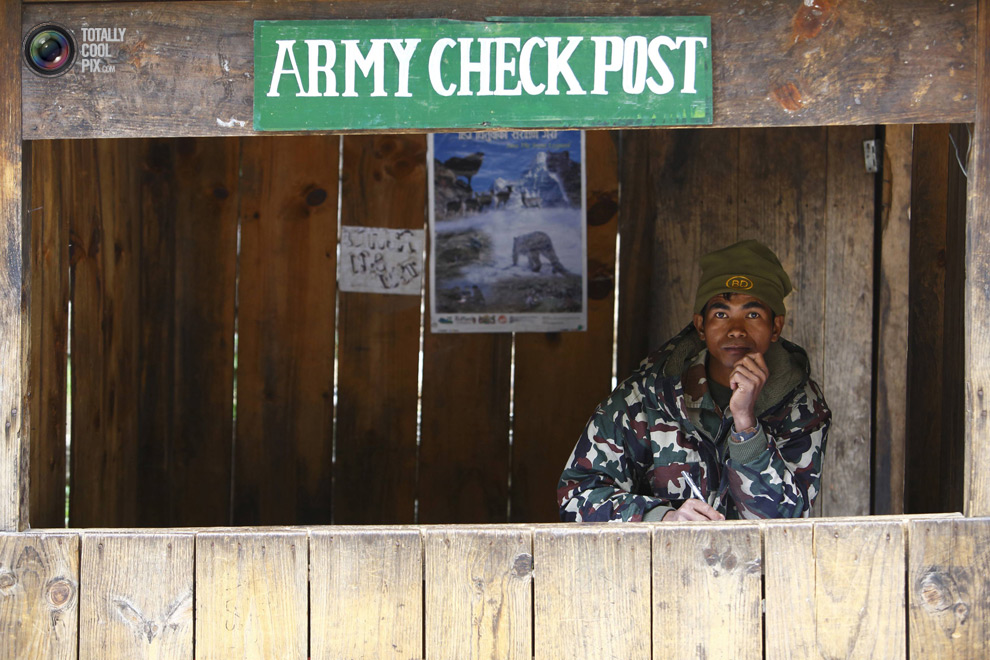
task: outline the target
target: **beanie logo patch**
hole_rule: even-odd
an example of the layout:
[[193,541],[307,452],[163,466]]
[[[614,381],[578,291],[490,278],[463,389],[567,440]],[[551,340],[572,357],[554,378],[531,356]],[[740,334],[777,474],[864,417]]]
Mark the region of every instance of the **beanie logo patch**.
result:
[[754,285],[752,281],[747,277],[739,275],[732,276],[727,279],[725,285],[728,288],[740,290],[748,290],[752,289]]

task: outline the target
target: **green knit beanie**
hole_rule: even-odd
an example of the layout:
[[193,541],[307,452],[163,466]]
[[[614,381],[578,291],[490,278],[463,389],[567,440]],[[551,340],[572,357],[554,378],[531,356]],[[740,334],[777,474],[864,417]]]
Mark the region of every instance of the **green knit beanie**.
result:
[[723,293],[740,293],[754,296],[766,304],[778,315],[786,315],[784,299],[792,290],[791,281],[776,255],[768,247],[751,238],[704,255],[700,261],[702,272],[695,303],[695,313],[700,313],[710,298]]

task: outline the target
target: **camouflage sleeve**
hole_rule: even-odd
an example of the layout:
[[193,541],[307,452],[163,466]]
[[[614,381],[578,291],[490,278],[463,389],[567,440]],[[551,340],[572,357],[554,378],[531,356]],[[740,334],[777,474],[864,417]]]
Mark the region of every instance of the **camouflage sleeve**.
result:
[[819,388],[813,381],[809,381],[802,392],[798,393],[790,404],[776,416],[761,422],[767,448],[747,463],[740,463],[730,458],[726,463],[728,470],[728,490],[742,518],[787,518],[808,517],[820,489],[821,469],[831,415]]
[[[637,401],[632,405],[614,405],[623,398],[616,393],[604,405],[599,407],[588,423],[574,449],[558,484],[557,496],[561,521],[640,521],[648,511],[666,503],[659,498],[637,494],[652,457],[649,439],[646,435],[641,403]],[[645,433],[640,434],[633,428],[637,423]]]

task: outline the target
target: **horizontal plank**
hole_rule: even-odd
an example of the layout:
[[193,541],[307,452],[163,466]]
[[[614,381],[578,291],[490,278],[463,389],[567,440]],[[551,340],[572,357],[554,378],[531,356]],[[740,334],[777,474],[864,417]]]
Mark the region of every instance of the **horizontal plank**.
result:
[[[386,528],[360,529],[341,527],[312,533],[310,542],[311,562],[310,585],[310,633],[311,653],[314,658],[416,658],[422,653],[423,621],[423,552],[421,534],[414,528]],[[346,625],[323,625],[323,622],[346,622]]]
[[908,527],[909,549],[907,586],[909,601],[909,635],[911,656],[943,659],[985,657],[990,650],[990,631],[987,623],[990,615],[990,550],[985,541],[990,533],[990,519],[978,519],[913,521]]
[[[721,528],[716,525],[658,525],[652,534],[653,559],[652,601],[654,630],[665,632],[653,635],[653,658],[730,658],[759,660],[763,658],[763,625],[761,613],[762,585],[762,557],[760,528],[751,524]],[[690,621],[691,625],[678,625]]]
[[532,580],[533,572],[532,535],[528,531],[506,530],[496,526],[486,528],[452,528],[429,530],[424,533],[425,621],[425,657],[456,660],[463,658],[532,658]]
[[43,658],[47,660],[75,660],[77,649],[79,578],[79,535],[64,533],[58,534],[0,534],[0,651],[0,658]]
[[26,71],[23,76],[23,132],[25,138],[241,135],[253,133],[253,22],[257,19],[360,19],[450,18],[479,21],[491,16],[711,15],[715,127],[944,122],[970,122],[975,116],[975,36],[976,0],[934,3],[927,0],[886,0],[869,3],[800,2],[769,3],[758,0],[671,0],[660,5],[628,1],[562,0],[551,4],[535,0],[495,0],[470,6],[456,0],[420,3],[313,0],[278,4],[235,2],[161,2],[137,4],[24,4],[22,25],[25,33],[40,22],[56,21],[80,36],[82,26],[105,26],[126,30],[122,43],[114,43],[103,64],[113,66],[113,73],[84,72],[78,60],[65,75],[45,79]]
[[197,534],[196,541],[195,653],[198,658],[284,658],[288,660],[301,660],[306,657],[307,637],[307,606],[308,536],[305,531],[289,532]]
[[109,652],[116,656],[138,659],[168,659],[181,660],[193,658],[194,535],[188,533],[175,532],[160,534],[83,534],[80,576],[79,653],[81,658],[102,658]]
[[649,525],[561,525],[537,530],[533,537],[535,659],[543,659],[596,657],[605,649],[611,658],[642,658],[651,656],[651,541]]

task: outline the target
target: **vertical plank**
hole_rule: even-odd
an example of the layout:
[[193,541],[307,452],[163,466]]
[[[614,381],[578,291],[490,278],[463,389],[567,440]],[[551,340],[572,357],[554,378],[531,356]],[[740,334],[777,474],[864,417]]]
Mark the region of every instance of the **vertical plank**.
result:
[[883,187],[880,226],[880,256],[878,302],[876,381],[877,396],[873,503],[873,513],[882,514],[904,513],[905,462],[908,409],[908,332],[910,263],[912,140],[913,130],[911,125],[891,125],[886,127],[883,145]]
[[308,541],[306,532],[267,531],[262,533],[203,532],[196,536],[195,650],[197,658],[223,660],[230,658],[276,658],[288,660],[302,660],[307,654],[307,591]]
[[[177,222],[176,197],[181,194],[177,189],[175,141],[157,140],[137,140],[132,165],[140,174],[136,189],[120,192],[136,197],[136,212],[132,218],[140,243],[138,299],[130,303],[136,308],[139,327],[138,350],[139,358],[133,367],[140,372],[138,399],[138,431],[130,441],[135,445],[137,469],[145,483],[138,493],[138,515],[143,524],[154,526],[168,526],[172,507],[170,483],[177,419],[173,383],[176,361],[174,337],[177,324],[176,293],[176,226]],[[196,186],[191,180],[187,185]]]
[[492,523],[506,521],[508,507],[510,355],[512,336],[504,334],[439,334],[428,332],[424,336],[422,411],[419,475],[419,523]]
[[906,659],[907,647],[905,615],[906,599],[905,591],[906,533],[903,521],[841,522],[816,522],[814,531],[816,624],[818,650],[823,657]]
[[91,140],[71,143],[73,169],[68,186],[66,207],[73,209],[70,218],[73,316],[71,326],[72,365],[72,431],[70,524],[77,527],[94,526],[133,526],[138,524],[136,460],[139,388],[137,380],[139,357],[140,206],[138,156],[144,140]]
[[331,503],[334,338],[338,167],[339,138],[331,136],[256,137],[243,142],[241,193],[242,219],[238,314],[239,351],[238,358],[235,457],[234,524],[294,524],[330,522]]
[[438,528],[424,530],[425,592],[425,657],[455,660],[471,658],[499,658],[528,659],[532,657],[532,534],[530,530],[509,527],[481,529],[461,528]]
[[170,486],[172,506],[168,526],[224,525],[230,521],[230,485],[232,468],[234,337],[237,248],[239,139],[180,139],[176,145],[176,237],[174,368],[170,385],[175,402]]
[[29,215],[31,228],[31,299],[31,362],[29,391],[33,402],[28,412],[31,418],[30,469],[30,521],[34,528],[65,526],[66,508],[66,410],[69,268],[68,212],[63,205],[63,170],[70,157],[69,143],[62,141],[37,141],[32,144]]
[[832,127],[828,129],[827,175],[825,316],[823,390],[834,415],[822,468],[822,514],[828,516],[868,515],[870,511],[872,434],[872,378],[873,296],[876,175],[866,172],[863,157],[863,141],[875,138],[874,126],[858,127]]
[[0,534],[0,631],[0,656],[7,658],[43,658],[47,660],[74,660],[77,656],[79,572],[79,536],[74,534],[22,534]]
[[738,239],[756,238],[774,250],[794,284],[794,290],[786,300],[787,314],[783,335],[806,349],[810,360],[812,378],[824,387],[824,338],[827,252],[825,227],[827,134],[824,128],[751,129],[741,131],[739,149],[739,221]]
[[649,327],[643,320],[643,310],[649,308],[652,285],[654,231],[656,224],[656,204],[653,198],[653,177],[660,175],[651,170],[651,132],[624,130],[619,132],[619,153],[618,164],[621,193],[619,200],[618,238],[619,242],[618,321],[616,331],[616,374],[620,381],[630,374],[651,349]]
[[765,586],[765,655],[768,660],[784,660],[819,657],[817,638],[815,582],[814,532],[813,523],[806,521],[781,521],[763,526]]
[[972,156],[969,168],[969,179],[966,238],[965,337],[966,362],[965,371],[966,393],[965,427],[966,449],[966,516],[990,516],[990,475],[987,467],[990,463],[990,422],[984,393],[990,386],[990,364],[984,357],[990,353],[990,330],[985,322],[990,312],[990,269],[988,265],[990,250],[990,0],[979,0],[977,7],[977,107]]
[[947,519],[943,520],[916,520],[909,523],[909,552],[908,571],[910,652],[912,657],[950,659],[985,657],[990,649],[990,639],[988,604],[990,600],[990,550],[985,541],[990,533],[990,519]]
[[739,168],[740,130],[659,130],[652,133],[650,167],[656,173],[651,182],[656,210],[653,280],[650,310],[650,351],[655,350],[691,322],[700,273],[699,259],[705,253],[731,244],[738,239],[737,218],[741,179]]
[[391,658],[398,660],[421,657],[423,649],[423,551],[419,529],[401,528],[350,529],[336,528],[332,530],[312,531],[310,541],[310,614],[311,658],[358,658],[372,660]]
[[940,449],[945,439],[942,393],[946,376],[943,363],[944,343],[947,197],[947,179],[949,166],[948,125],[916,125],[914,132],[914,162],[912,174],[910,257],[910,296],[908,358],[909,387],[908,396],[908,429],[905,482],[910,485],[905,491],[905,510],[910,513],[943,511],[940,501],[941,481],[947,477]]
[[82,540],[79,621],[79,657],[98,660],[108,657],[165,660],[192,659],[193,653],[194,534],[170,532],[166,533],[83,533]]
[[141,295],[140,432],[138,436],[138,464],[150,483],[140,489],[140,517],[143,525],[217,525],[229,523],[233,389],[233,348],[237,215],[238,139],[148,140],[141,155],[142,241]]
[[658,525],[653,528],[653,576],[652,585],[654,633],[653,638],[653,658],[716,658],[723,657],[763,659],[762,592],[762,554],[760,529],[757,525],[741,524],[714,527],[703,525]]
[[587,131],[586,135],[587,223],[588,323],[586,331],[562,333],[518,333],[515,338],[515,363],[511,497],[511,520],[519,522],[551,522],[559,519],[554,491],[565,461],[585,423],[597,404],[607,396],[611,388],[614,329],[614,276],[618,202],[617,153],[612,135],[604,131]]
[[648,658],[651,652],[650,574],[651,570],[650,526],[559,526],[534,530],[534,591],[535,659],[608,657],[613,658]]
[[[419,296],[340,292],[339,297],[339,337],[336,471],[334,481],[334,523],[414,523],[416,481],[418,378],[421,319]],[[341,225],[378,227],[424,230],[426,206],[426,137],[421,135],[344,136],[343,138]]]
[[944,373],[942,414],[944,419],[941,452],[946,477],[941,480],[939,499],[942,505],[940,511],[961,512],[965,505],[964,487],[965,479],[959,477],[966,472],[965,454],[966,450],[964,418],[965,408],[965,371],[966,349],[964,337],[966,270],[966,224],[967,180],[963,172],[971,135],[966,125],[952,125],[950,129],[950,151],[947,187],[945,294],[945,304],[943,368]]
[[22,316],[22,289],[25,265],[22,250],[22,163],[20,29],[20,3],[7,2],[0,9],[0,66],[6,72],[0,79],[0,263],[5,264],[0,270],[0,386],[0,419],[3,425],[3,440],[0,444],[0,530],[15,530],[28,524],[21,512],[22,490],[27,488],[27,474],[22,473],[22,441],[25,449],[30,420],[25,421],[23,395],[27,386],[22,341],[22,332],[28,338],[30,320]]

